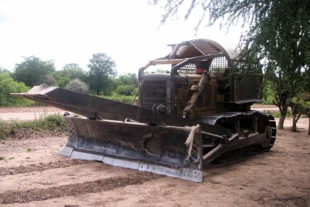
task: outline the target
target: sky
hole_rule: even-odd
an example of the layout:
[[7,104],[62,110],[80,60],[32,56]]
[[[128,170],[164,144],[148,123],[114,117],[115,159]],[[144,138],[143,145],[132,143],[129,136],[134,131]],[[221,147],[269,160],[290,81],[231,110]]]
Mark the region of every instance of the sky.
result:
[[172,49],[166,45],[198,38],[211,39],[218,42],[227,50],[234,50],[238,43],[241,32],[241,27],[233,27],[228,31],[224,29],[220,30],[218,25],[207,28],[203,27],[196,33],[194,29],[200,17],[199,13],[193,13],[189,20],[185,21],[182,15],[173,18],[161,26],[160,22],[165,10],[159,5],[150,5],[147,0],[62,0],[0,0],[0,67],[13,71],[16,64],[21,62],[24,57],[35,56],[45,60],[52,60],[55,64],[57,70],[61,70],[66,63],[78,63],[83,70],[88,71],[87,65],[93,54],[98,52],[107,54],[115,61],[118,74],[132,73],[136,72],[149,61],[167,55]]

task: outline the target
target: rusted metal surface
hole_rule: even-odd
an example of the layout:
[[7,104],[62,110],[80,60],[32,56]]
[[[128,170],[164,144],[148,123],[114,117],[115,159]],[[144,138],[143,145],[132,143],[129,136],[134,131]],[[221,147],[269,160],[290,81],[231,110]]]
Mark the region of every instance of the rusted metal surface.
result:
[[136,160],[141,160],[169,166],[183,167],[187,167],[191,164],[192,167],[196,166],[196,169],[202,170],[198,166],[186,160],[187,154],[187,146],[184,144],[191,130],[180,127],[170,127],[150,126],[143,124],[116,122],[118,121],[103,121],[69,117],[65,117],[70,130],[67,146],[79,150],[92,152],[97,154]]

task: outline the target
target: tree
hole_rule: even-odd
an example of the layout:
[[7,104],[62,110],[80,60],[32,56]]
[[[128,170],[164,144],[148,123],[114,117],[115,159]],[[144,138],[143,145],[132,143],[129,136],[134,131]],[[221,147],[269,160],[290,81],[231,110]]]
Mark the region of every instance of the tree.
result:
[[75,91],[83,93],[87,93],[89,88],[87,84],[83,82],[78,79],[74,79],[76,80],[72,80],[70,83],[69,82],[65,88],[69,90]]
[[116,65],[115,63],[110,57],[103,53],[94,53],[92,59],[88,60],[91,62],[88,64],[89,70],[88,77],[88,81],[87,81],[89,85],[91,90],[95,91],[98,96],[102,91],[104,95],[105,94],[109,93],[109,92],[111,88],[111,84],[112,82],[110,78],[116,75],[116,71],[115,69]]
[[44,76],[42,82],[43,83],[44,83],[50,86],[56,86],[57,85],[56,80],[53,76],[52,74],[48,74]]
[[20,82],[24,82],[26,85],[31,87],[43,83],[44,76],[55,71],[55,67],[53,62],[49,61],[43,61],[39,58],[32,56],[30,57],[24,57],[24,59],[21,63],[17,64],[16,64],[15,68],[14,75],[13,74],[14,79]]
[[115,92],[120,95],[130,96],[131,95],[135,92],[136,92],[138,84],[138,79],[136,74],[134,73],[129,73],[121,75],[115,79],[114,80],[114,84]]
[[15,93],[28,91],[30,89],[23,83],[14,81],[9,72],[2,72],[4,73],[0,73],[0,105],[1,107],[6,106],[23,106],[30,102],[28,100],[15,97],[11,96],[10,93]]
[[0,67],[0,73],[9,72],[10,74],[10,71],[2,67]]
[[80,67],[77,63],[68,63],[70,64],[66,64],[63,68],[63,70],[68,72],[70,76],[71,81],[72,80],[77,79],[84,81],[86,80],[86,74]]
[[[247,30],[245,35],[241,36],[240,43],[241,52],[238,60],[244,63],[250,65],[254,62],[263,63],[263,67],[265,74],[265,80],[269,80],[275,91],[275,100],[274,104],[278,106],[281,113],[278,128],[282,129],[288,107],[289,100],[295,96],[299,90],[305,89],[305,79],[309,71],[310,59],[310,0],[278,0],[280,1],[268,0],[263,1],[257,0],[242,0],[238,1],[232,0],[208,0],[204,1],[190,0],[190,4],[186,4],[187,0],[166,1],[166,13],[163,17],[162,22],[165,22],[170,16],[178,13],[181,9],[182,5],[188,6],[187,12],[183,16],[188,19],[195,9],[201,11],[201,18],[196,27],[197,30],[201,24],[209,26],[222,19],[221,25],[229,27],[241,21],[243,26],[247,26]],[[155,5],[161,0],[153,0]]]
[[70,64],[66,64],[63,68],[63,70],[59,70],[52,73],[53,76],[56,80],[58,86],[62,88],[64,88],[69,82],[73,80],[78,79],[85,82],[87,78],[86,73],[80,68],[78,64],[74,63],[68,63]]
[[120,75],[116,80],[116,81],[118,85],[128,85],[136,87],[138,86],[138,79],[136,74],[134,73],[127,73],[129,74]]

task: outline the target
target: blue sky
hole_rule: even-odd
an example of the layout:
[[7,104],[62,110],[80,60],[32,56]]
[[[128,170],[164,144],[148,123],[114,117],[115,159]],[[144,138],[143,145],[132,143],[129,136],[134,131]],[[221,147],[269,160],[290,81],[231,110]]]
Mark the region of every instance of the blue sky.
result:
[[194,13],[189,20],[185,22],[183,16],[177,16],[160,27],[161,16],[165,11],[159,6],[148,5],[148,0],[137,0],[133,1],[123,0],[29,0],[0,0],[0,66],[10,70],[14,69],[15,64],[21,62],[23,56],[36,56],[44,60],[53,60],[58,71],[67,63],[78,63],[83,69],[87,71],[87,64],[93,53],[102,52],[110,56],[117,63],[117,69],[120,74],[130,72],[137,72],[138,68],[145,65],[149,60],[164,56],[170,52],[171,48],[166,45],[197,38],[205,38],[215,40],[229,50],[233,50],[237,45],[241,32],[240,27],[231,27],[228,33],[226,29],[219,30],[218,25],[208,28],[201,28],[196,35],[194,29],[199,18],[199,13]]

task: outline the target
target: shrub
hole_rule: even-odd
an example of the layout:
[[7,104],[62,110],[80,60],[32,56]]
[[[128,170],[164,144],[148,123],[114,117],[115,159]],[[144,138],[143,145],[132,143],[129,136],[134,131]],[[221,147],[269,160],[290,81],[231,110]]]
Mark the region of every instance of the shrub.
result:
[[117,86],[116,91],[117,94],[122,95],[129,96],[134,92],[135,88],[134,86],[130,85],[119,85],[121,86]]
[[21,121],[11,120],[10,122],[6,122],[2,120],[0,120],[0,138],[5,138],[11,134],[15,134],[18,130],[27,128],[30,129],[41,131],[43,130],[47,130],[55,132],[62,132],[64,131],[66,127],[66,123],[63,117],[59,114],[55,114],[53,115],[49,115],[45,117],[41,117],[32,121],[23,122]]
[[73,80],[67,84],[65,88],[69,90],[75,91],[83,93],[88,93],[89,89],[89,86],[85,83],[79,80],[79,79],[75,79]]
[[27,106],[34,105],[34,102],[26,99],[11,96],[10,93],[28,92],[29,88],[23,83],[14,81],[10,74],[11,73],[5,72],[4,73],[0,73],[0,107],[15,106]]

